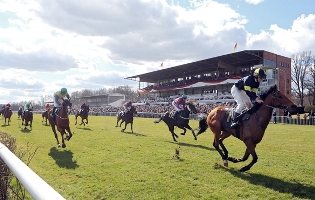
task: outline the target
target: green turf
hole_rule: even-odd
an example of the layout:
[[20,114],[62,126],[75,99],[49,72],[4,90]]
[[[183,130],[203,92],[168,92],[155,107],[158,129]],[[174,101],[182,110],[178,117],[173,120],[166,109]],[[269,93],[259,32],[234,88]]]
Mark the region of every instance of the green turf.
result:
[[[30,168],[67,199],[195,199],[315,199],[315,185],[314,176],[315,172],[314,149],[314,126],[304,126],[280,124],[270,124],[261,143],[256,148],[258,156],[258,161],[248,172],[242,173],[237,170],[250,162],[251,156],[247,162],[234,164],[230,162],[228,168],[224,167],[219,155],[212,146],[213,136],[209,129],[199,137],[196,142],[189,130],[185,136],[179,135],[178,143],[174,143],[166,125],[162,122],[154,125],[152,118],[134,118],[134,133],[130,133],[130,126],[128,126],[125,133],[120,132],[121,128],[116,128],[116,117],[90,116],[88,125],[84,126],[74,125],[74,116],[71,116],[71,128],[74,134],[70,141],[66,141],[67,147],[63,149],[58,147],[50,127],[42,124],[40,115],[35,115],[32,131],[24,131],[20,126],[21,121],[17,119],[17,115],[13,115],[10,126],[0,126],[0,131],[8,133],[16,139],[19,146],[23,147],[28,143],[33,149],[39,147],[30,164]],[[245,145],[233,136],[225,140],[230,156],[239,158],[243,156]],[[192,127],[197,128],[197,121],[190,121]],[[175,158],[175,149],[179,149],[179,159]],[[174,130],[179,133],[180,129]]]

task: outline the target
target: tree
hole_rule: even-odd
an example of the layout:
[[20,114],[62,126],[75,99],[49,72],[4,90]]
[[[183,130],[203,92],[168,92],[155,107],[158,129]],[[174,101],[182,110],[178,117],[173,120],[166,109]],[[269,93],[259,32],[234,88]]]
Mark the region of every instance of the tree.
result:
[[312,55],[310,59],[310,63],[311,62],[309,69],[310,75],[310,77],[308,81],[307,79],[306,86],[308,90],[308,98],[310,105],[315,105],[315,55]]
[[306,52],[306,51],[301,52],[303,53],[297,54],[293,54],[291,57],[291,63],[292,61],[291,68],[291,75],[293,84],[292,88],[293,92],[297,94],[300,100],[300,105],[303,106],[304,104],[304,99],[305,91],[307,88],[308,83],[307,85],[306,83],[308,82],[307,76],[309,72],[309,68],[311,65],[311,51]]

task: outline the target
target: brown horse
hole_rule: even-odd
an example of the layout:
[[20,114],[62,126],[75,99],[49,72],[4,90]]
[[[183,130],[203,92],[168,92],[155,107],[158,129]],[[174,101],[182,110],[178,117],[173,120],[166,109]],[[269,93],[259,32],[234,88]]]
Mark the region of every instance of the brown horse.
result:
[[[61,147],[60,143],[58,139],[58,136],[56,132],[56,128],[57,126],[57,130],[60,132],[62,140],[62,148],[64,148],[66,147],[65,140],[67,140],[69,141],[72,136],[72,134],[69,125],[70,123],[68,115],[68,106],[71,107],[72,105],[72,103],[67,99],[65,99],[61,105],[61,109],[60,107],[58,114],[57,112],[56,115],[55,121],[50,115],[49,117],[49,121],[53,132],[57,142],[58,147]],[[51,111],[48,113],[50,114],[53,112]],[[66,135],[66,138],[64,138],[64,135]]]
[[5,120],[4,124],[6,125],[7,120],[8,118],[8,124],[7,124],[8,126],[10,121],[11,123],[11,119],[10,119],[12,115],[12,112],[9,107],[6,106],[4,110],[4,114],[3,115]]
[[27,109],[27,111],[26,109],[23,116],[22,114],[22,127],[24,124],[24,129],[28,129],[25,127],[29,125],[31,130],[32,128],[33,115],[32,111],[31,111]]
[[[221,156],[225,167],[229,166],[228,165],[228,160],[234,162],[234,163],[246,161],[249,157],[249,155],[252,155],[252,161],[247,165],[241,168],[240,171],[243,172],[248,170],[257,162],[258,158],[255,149],[256,145],[261,141],[264,135],[266,129],[270,121],[272,114],[273,108],[279,108],[284,109],[290,112],[294,111],[298,107],[278,90],[276,85],[269,88],[269,90],[264,92],[260,97],[264,102],[262,104],[258,104],[254,106],[247,112],[241,115],[242,121],[240,126],[233,129],[230,128],[230,124],[228,125],[226,124],[229,108],[224,106],[220,106],[211,111],[208,115],[206,119],[201,119],[199,123],[200,129],[197,135],[207,130],[207,124],[214,135],[214,140],[213,145],[218,152]],[[245,155],[241,158],[237,159],[232,157],[228,157],[228,151],[222,141],[231,135],[238,138],[243,141],[246,146]],[[218,147],[220,146],[222,150]]]
[[22,114],[23,112],[22,108],[19,108],[18,113],[18,119],[22,118]]
[[155,121],[154,122],[154,123],[158,123],[163,120],[167,125],[169,129],[169,130],[172,134],[173,140],[175,142],[177,142],[176,138],[178,138],[178,136],[174,131],[174,127],[176,126],[185,131],[180,135],[185,135],[186,131],[186,128],[190,130],[191,130],[195,140],[197,140],[197,138],[193,129],[190,127],[189,122],[189,117],[190,113],[192,113],[196,114],[197,112],[197,111],[193,103],[189,102],[190,103],[187,103],[184,110],[180,111],[179,115],[174,121],[173,117],[170,117],[170,113],[168,112],[167,112],[159,119]]
[[118,127],[118,123],[121,119],[122,120],[119,126],[120,128],[123,122],[125,122],[125,126],[124,129],[121,130],[121,132],[124,132],[126,128],[127,124],[131,123],[130,124],[131,126],[131,130],[133,134],[133,114],[137,114],[137,112],[135,106],[132,106],[129,112],[126,113],[124,117],[123,115],[123,111],[119,112],[117,115],[117,122],[116,127]]
[[[50,109],[47,110],[42,113],[42,124],[44,121],[45,119],[45,124],[48,125],[49,125],[49,115]],[[48,119],[48,124],[47,122]]]
[[[78,111],[77,111],[75,115],[75,121],[76,119],[75,124],[76,126],[77,124],[77,117],[80,116],[82,120],[81,119],[81,124],[78,125],[82,125],[82,123],[85,127],[85,124],[88,124],[88,117],[89,109],[89,105],[86,105],[81,113]],[[86,120],[86,122],[83,121]]]

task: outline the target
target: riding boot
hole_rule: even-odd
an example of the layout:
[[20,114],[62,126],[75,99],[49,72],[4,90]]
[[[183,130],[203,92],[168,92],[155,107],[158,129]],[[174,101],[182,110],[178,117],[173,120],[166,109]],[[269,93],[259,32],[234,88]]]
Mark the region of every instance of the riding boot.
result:
[[239,118],[240,114],[236,112],[231,125],[231,128],[234,128],[240,125],[240,119]]
[[173,118],[175,121],[178,113],[178,112],[179,111],[176,111],[173,116]]
[[54,119],[55,117],[55,115],[56,107],[54,107],[50,116],[52,116],[50,117]]

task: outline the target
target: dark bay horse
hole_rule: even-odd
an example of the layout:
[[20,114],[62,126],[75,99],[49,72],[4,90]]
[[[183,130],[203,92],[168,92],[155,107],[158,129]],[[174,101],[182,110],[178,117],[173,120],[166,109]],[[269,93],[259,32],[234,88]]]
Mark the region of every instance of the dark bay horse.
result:
[[[221,106],[215,108],[208,114],[207,118],[201,119],[199,123],[200,129],[197,135],[201,133],[206,131],[207,125],[214,134],[214,140],[213,145],[218,152],[221,156],[225,167],[229,166],[228,165],[228,160],[234,162],[234,163],[246,161],[252,154],[252,161],[247,165],[241,168],[240,171],[243,172],[248,170],[257,162],[258,158],[255,150],[256,146],[262,139],[264,135],[266,129],[270,121],[272,114],[273,108],[279,108],[284,109],[290,112],[294,111],[298,107],[278,90],[276,84],[259,96],[265,102],[256,105],[251,109],[248,112],[254,108],[255,112],[251,113],[248,119],[243,120],[240,126],[233,129],[224,125],[225,116],[228,111],[229,107]],[[246,146],[245,153],[243,157],[238,159],[228,156],[228,151],[223,143],[224,139],[231,135],[238,138],[243,141]],[[220,146],[222,149],[221,151]]]
[[[75,115],[75,121],[76,119],[75,124],[76,126],[77,124],[77,117],[80,116],[81,118],[81,124],[78,125],[82,125],[82,123],[85,127],[85,124],[88,124],[88,117],[89,109],[89,105],[86,105],[81,113],[81,115],[79,111],[77,111]],[[86,122],[83,121],[85,120]]]
[[125,122],[125,127],[120,131],[123,132],[124,132],[127,126],[127,124],[131,123],[130,124],[132,133],[133,133],[133,116],[134,118],[133,114],[137,114],[136,107],[134,106],[132,106],[129,112],[126,113],[124,117],[123,115],[123,111],[119,112],[117,115],[117,122],[116,127],[118,127],[118,124],[121,119],[122,121],[120,123],[119,127],[121,127],[122,123]]
[[[60,108],[58,113],[56,113],[56,117],[55,121],[50,117],[49,116],[49,121],[53,132],[57,142],[58,147],[60,147],[61,146],[59,140],[58,141],[58,136],[56,132],[56,128],[57,126],[57,130],[60,132],[62,140],[62,148],[64,148],[66,147],[65,140],[67,140],[69,141],[72,136],[72,134],[69,126],[70,124],[68,113],[68,106],[71,107],[72,105],[72,103],[67,99],[65,99],[61,105],[61,108]],[[51,114],[52,110],[48,113]],[[66,138],[64,138],[64,135],[66,135]]]
[[4,115],[5,123],[4,121],[5,126],[8,118],[8,124],[7,124],[8,126],[10,121],[11,123],[11,119],[10,119],[12,115],[12,112],[9,107],[5,107],[3,117]]
[[49,123],[49,115],[50,109],[45,111],[42,113],[42,123],[43,123],[45,119],[45,124],[48,125],[47,121],[47,119]]
[[18,119],[22,118],[22,114],[23,112],[22,108],[19,108],[18,113]]
[[23,116],[22,114],[22,127],[24,124],[24,129],[28,129],[25,127],[29,125],[31,130],[32,128],[33,115],[32,111],[31,111],[27,109],[27,111],[26,109]]
[[161,118],[153,122],[155,123],[159,123],[160,121],[164,121],[167,125],[169,129],[169,130],[172,134],[172,135],[174,142],[177,142],[176,138],[178,138],[178,136],[174,131],[174,127],[176,126],[185,131],[180,135],[185,135],[186,131],[186,128],[190,130],[191,130],[195,140],[197,140],[197,138],[194,131],[189,125],[189,117],[190,113],[192,113],[196,114],[197,112],[197,111],[193,103],[189,102],[190,103],[187,103],[184,110],[180,111],[175,121],[172,117],[170,117],[171,112],[166,112]]

